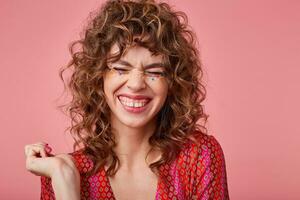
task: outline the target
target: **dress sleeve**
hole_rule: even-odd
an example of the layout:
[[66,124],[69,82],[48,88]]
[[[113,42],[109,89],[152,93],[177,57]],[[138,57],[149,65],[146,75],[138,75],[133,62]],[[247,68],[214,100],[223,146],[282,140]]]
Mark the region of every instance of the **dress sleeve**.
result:
[[[77,150],[77,151],[70,153],[67,154],[71,155],[74,159],[74,161],[80,175],[80,181],[82,181],[82,173],[85,173],[93,168],[93,164],[92,160],[87,157],[87,156],[83,154],[81,150]],[[46,176],[41,176],[41,194],[40,199],[43,200],[55,200],[55,194],[53,189],[52,184],[51,178],[45,177]],[[80,185],[84,185],[88,183],[85,182],[81,182]],[[84,194],[86,193],[81,193]]]
[[220,145],[216,139],[212,135],[208,135],[200,140],[200,146],[198,146],[195,161],[196,161],[195,165],[196,165],[194,173],[193,191],[192,199],[207,200],[229,200],[226,169],[224,154],[222,149]]
[[43,200],[55,200],[55,195],[52,187],[51,180],[51,179],[47,177],[41,176],[41,194],[40,199]]

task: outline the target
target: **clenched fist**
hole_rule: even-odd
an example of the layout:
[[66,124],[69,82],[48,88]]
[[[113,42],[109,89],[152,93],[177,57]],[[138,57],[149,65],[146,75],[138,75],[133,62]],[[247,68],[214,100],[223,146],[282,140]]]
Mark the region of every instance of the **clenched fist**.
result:
[[51,154],[52,149],[44,142],[38,142],[38,143],[27,145],[25,147],[26,165],[26,169],[32,173],[38,176],[45,176],[51,178],[54,192],[57,199],[80,199],[80,176],[73,159],[71,155],[65,154],[59,154],[57,155]]

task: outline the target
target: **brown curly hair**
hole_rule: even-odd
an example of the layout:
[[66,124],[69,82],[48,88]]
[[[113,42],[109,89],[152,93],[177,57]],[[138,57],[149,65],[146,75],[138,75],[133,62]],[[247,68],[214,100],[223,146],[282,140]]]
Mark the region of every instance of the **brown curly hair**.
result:
[[[137,1],[123,0],[109,0],[98,10],[91,13],[89,22],[86,27],[82,39],[74,41],[69,48],[72,58],[70,62],[60,70],[60,77],[65,84],[63,74],[66,69],[73,67],[70,79],[67,84],[72,96],[72,100],[59,108],[65,108],[71,119],[71,126],[67,128],[75,140],[73,148],[82,150],[84,154],[90,157],[94,163],[93,170],[89,171],[87,175],[94,174],[110,160],[110,164],[107,172],[108,176],[113,176],[119,168],[120,161],[113,149],[116,144],[110,122],[110,110],[106,102],[103,87],[103,77],[108,61],[107,55],[112,45],[117,42],[121,52],[113,59],[118,60],[130,45],[134,43],[149,49],[154,54],[162,54],[166,59],[168,64],[166,70],[169,83],[168,96],[164,105],[157,117],[158,123],[155,131],[149,139],[149,143],[153,149],[159,149],[162,153],[161,159],[148,165],[155,174],[159,166],[176,158],[184,143],[188,140],[193,140],[202,134],[208,134],[205,126],[208,116],[204,112],[204,108],[201,102],[206,98],[206,91],[202,82],[203,72],[199,56],[195,34],[189,27],[187,17],[184,12],[176,11],[168,4],[163,2],[158,3],[153,0],[141,0]],[[204,122],[203,126],[197,123],[201,118]]]

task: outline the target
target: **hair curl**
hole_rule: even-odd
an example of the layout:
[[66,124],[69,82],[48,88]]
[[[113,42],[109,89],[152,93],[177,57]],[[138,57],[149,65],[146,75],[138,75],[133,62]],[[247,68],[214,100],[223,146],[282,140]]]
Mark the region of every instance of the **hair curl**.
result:
[[93,160],[94,164],[93,170],[89,171],[87,175],[94,174],[110,160],[110,164],[107,172],[108,176],[113,176],[119,168],[120,161],[112,148],[116,145],[110,122],[110,110],[106,102],[103,87],[103,76],[106,68],[108,52],[113,44],[117,43],[120,49],[120,54],[113,59],[119,59],[129,45],[135,43],[149,49],[154,54],[161,54],[165,56],[168,64],[167,71],[169,82],[168,96],[164,105],[158,115],[158,123],[155,131],[149,140],[149,145],[162,151],[161,159],[148,165],[154,173],[163,164],[175,159],[184,143],[189,139],[194,141],[201,134],[206,134],[207,130],[204,125],[196,124],[201,118],[206,123],[208,116],[204,112],[204,107],[200,104],[206,98],[206,91],[202,81],[203,72],[194,32],[189,29],[187,17],[184,12],[174,11],[166,2],[157,3],[153,0],[130,1],[126,0],[108,0],[100,9],[92,14],[85,30],[83,38],[73,42],[70,47],[72,58],[68,64],[60,70],[60,76],[65,85],[63,74],[66,69],[73,67],[72,73],[67,85],[72,95],[72,100],[61,107],[65,108],[71,119],[71,125],[67,128],[75,140],[73,149],[80,149]]

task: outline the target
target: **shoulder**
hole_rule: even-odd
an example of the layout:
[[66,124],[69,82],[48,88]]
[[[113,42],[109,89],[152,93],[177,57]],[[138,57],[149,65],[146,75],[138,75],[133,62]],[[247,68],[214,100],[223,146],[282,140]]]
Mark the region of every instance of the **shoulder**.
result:
[[184,177],[188,177],[189,181],[188,188],[192,195],[191,199],[197,199],[201,197],[207,197],[204,199],[229,199],[228,192],[227,177],[224,154],[221,146],[217,139],[212,135],[199,134],[199,137],[193,141],[187,142],[180,155],[179,161],[181,166],[186,166],[180,170],[183,170]]
[[193,140],[189,140],[184,146],[180,154],[180,159],[186,163],[189,167],[194,168],[198,165],[198,168],[204,170],[209,167],[215,168],[213,167],[216,166],[221,167],[225,162],[223,150],[220,144],[216,138],[212,135],[208,135],[201,133]]
[[67,153],[71,156],[72,156],[74,162],[80,174],[87,173],[85,172],[91,171],[94,165],[92,160],[85,154],[83,150],[78,150],[70,153]]
[[203,159],[205,158],[209,160],[213,160],[223,158],[224,156],[223,150],[218,140],[212,135],[208,135],[201,133],[199,133],[197,138],[188,141],[184,146],[182,150],[182,155],[186,157],[189,157],[189,159],[196,160]]

